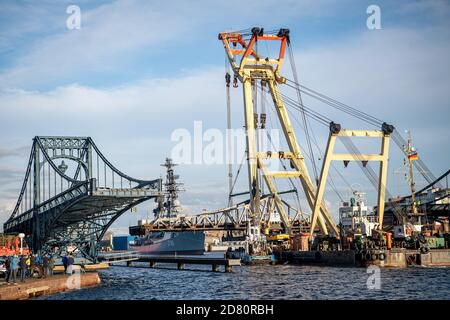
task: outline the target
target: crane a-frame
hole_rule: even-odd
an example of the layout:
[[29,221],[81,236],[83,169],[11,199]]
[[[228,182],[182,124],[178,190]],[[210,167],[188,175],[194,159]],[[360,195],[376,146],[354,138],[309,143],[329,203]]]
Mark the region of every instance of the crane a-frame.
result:
[[[251,33],[247,34],[240,32],[223,32],[219,34],[219,38],[223,43],[228,59],[235,76],[243,84],[244,109],[245,115],[246,139],[248,170],[248,180],[251,211],[254,217],[258,216],[259,204],[261,191],[259,178],[260,172],[270,192],[274,196],[275,205],[287,232],[290,232],[290,221],[279,195],[274,180],[276,178],[299,178],[307,201],[311,209],[314,210],[316,194],[316,190],[309,175],[304,156],[300,147],[277,84],[284,84],[287,80],[279,74],[283,64],[286,47],[289,43],[289,29],[281,29],[275,34],[265,34],[263,28],[251,28]],[[275,107],[278,119],[282,128],[283,134],[289,149],[288,151],[270,152],[257,150],[256,135],[255,131],[258,121],[253,102],[253,88],[259,82],[263,85],[267,85]],[[336,236],[340,235],[338,229],[331,217],[323,201],[318,204],[318,212],[317,217],[321,231],[325,235],[331,233]],[[257,51],[256,44],[263,41],[279,42],[278,57],[263,57]],[[289,159],[294,170],[290,171],[269,171],[264,161],[271,158]],[[259,221],[252,221],[255,226]],[[251,39],[245,39],[248,35]]]

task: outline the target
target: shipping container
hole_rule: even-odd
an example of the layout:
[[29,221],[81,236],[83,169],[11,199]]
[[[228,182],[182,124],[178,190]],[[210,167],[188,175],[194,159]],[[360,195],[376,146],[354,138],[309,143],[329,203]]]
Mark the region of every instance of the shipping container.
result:
[[113,250],[121,251],[124,250],[129,250],[129,246],[130,242],[134,241],[134,238],[135,237],[127,235],[129,236],[117,236],[113,237]]
[[432,237],[426,237],[427,242],[429,247],[432,249],[441,249],[445,248],[445,240],[444,238]]

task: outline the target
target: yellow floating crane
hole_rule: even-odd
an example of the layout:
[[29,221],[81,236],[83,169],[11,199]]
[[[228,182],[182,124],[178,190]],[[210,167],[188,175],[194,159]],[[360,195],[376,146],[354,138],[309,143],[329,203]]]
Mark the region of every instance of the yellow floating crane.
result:
[[[263,178],[274,200],[276,208],[284,225],[285,232],[289,234],[291,226],[289,218],[275,184],[275,179],[299,179],[306,199],[312,212],[310,234],[312,236],[318,223],[322,235],[339,237],[339,231],[332,219],[325,205],[323,198],[331,161],[340,160],[346,163],[353,160],[361,162],[365,165],[369,161],[376,161],[380,162],[378,185],[378,192],[379,224],[382,225],[384,209],[390,136],[394,130],[394,126],[383,123],[380,130],[341,130],[340,124],[329,122],[330,134],[320,176],[316,189],[309,174],[304,157],[291,122],[281,93],[278,86],[285,84],[287,79],[280,74],[284,59],[286,48],[290,43],[289,29],[280,29],[275,33],[264,33],[264,29],[256,27],[249,32],[223,32],[219,34],[219,38],[223,43],[228,60],[234,74],[235,79],[241,81],[243,89],[248,173],[248,179],[251,219],[252,225],[256,227],[261,222],[253,217],[259,217],[261,191],[259,177]],[[254,105],[254,92],[257,87],[267,87],[273,101],[278,119],[288,150],[273,152],[265,150],[259,150],[256,133],[258,126],[258,115],[261,129],[265,124],[266,114],[259,115]],[[362,154],[358,152],[347,154],[334,154],[334,145],[338,137],[348,138],[355,137],[381,138],[381,149],[379,153],[373,154]],[[265,161],[276,158],[290,160],[292,171],[269,171]],[[257,49],[261,42],[268,42],[277,43],[279,47],[277,57],[265,57],[260,54]]]
[[[287,234],[291,227],[289,218],[274,182],[275,179],[292,178],[299,179],[309,206],[314,209],[316,195],[316,191],[309,174],[302,151],[299,145],[281,94],[277,85],[287,82],[280,74],[284,59],[286,48],[289,42],[289,29],[280,29],[277,33],[265,34],[263,28],[251,28],[251,33],[247,34],[240,32],[223,32],[219,34],[219,38],[223,43],[228,59],[235,77],[242,83],[244,102],[248,172],[248,180],[251,211],[254,217],[258,216],[259,204],[261,194],[259,177],[261,172],[265,183],[274,198],[276,208],[279,213]],[[257,85],[262,86],[267,86],[275,107],[278,119],[289,150],[276,152],[257,149],[256,136],[255,130],[258,124],[258,115],[255,111],[253,100],[253,90]],[[331,217],[323,201],[318,204],[318,219],[320,228],[323,234],[327,235],[331,232],[335,236],[339,235],[338,229]],[[278,55],[274,57],[264,57],[257,53],[256,44],[264,41],[279,43]],[[266,160],[276,158],[289,160],[294,170],[290,171],[269,171],[265,163]],[[259,222],[255,218],[252,224],[256,226]],[[265,115],[260,115],[260,120],[265,119]]]

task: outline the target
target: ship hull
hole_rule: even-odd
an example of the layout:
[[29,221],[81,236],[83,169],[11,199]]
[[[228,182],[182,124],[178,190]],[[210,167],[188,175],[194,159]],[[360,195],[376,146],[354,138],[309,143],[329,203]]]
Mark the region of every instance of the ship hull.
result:
[[141,254],[178,254],[195,255],[204,254],[205,250],[205,236],[204,232],[198,231],[188,231],[184,232],[165,232],[163,236],[156,237],[147,239],[135,245],[130,245],[131,249]]

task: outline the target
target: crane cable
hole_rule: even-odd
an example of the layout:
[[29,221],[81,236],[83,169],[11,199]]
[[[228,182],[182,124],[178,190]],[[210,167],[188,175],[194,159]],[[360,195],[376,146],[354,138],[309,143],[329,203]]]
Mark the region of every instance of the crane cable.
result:
[[[304,110],[303,108],[301,112],[304,128],[308,149],[310,156],[311,161],[313,168],[316,185],[318,185],[318,172],[314,154],[311,143],[311,139],[310,135],[309,128]],[[289,57],[291,69],[295,82],[295,88],[297,96],[298,102],[301,105],[303,105],[303,100],[302,100],[300,88],[298,78],[297,70],[294,57],[292,46],[289,40],[288,42],[288,47]]]
[[[324,125],[328,126],[331,121],[331,119],[316,113],[312,110],[308,108],[304,105],[297,102],[285,95],[281,93],[280,94],[283,98],[286,105],[298,109],[296,110],[302,109],[305,113],[306,116],[311,117],[316,120],[320,123]],[[331,176],[330,179],[330,185],[339,198],[343,201],[341,194],[337,190],[336,186]],[[315,162],[307,152],[306,155],[310,160],[311,162]],[[296,117],[293,119],[301,126]],[[347,184],[348,183],[342,175],[338,172]],[[284,170],[286,170],[286,168],[283,163]],[[293,183],[290,177],[289,180]],[[318,149],[317,141],[316,146]]]
[[[328,176],[329,180],[328,182],[330,186],[342,202],[343,201],[344,201],[342,196],[337,189],[336,185],[332,176],[330,175]],[[343,175],[337,170],[333,163],[330,164],[348,186],[353,191],[352,187],[350,185]],[[314,143],[320,154],[322,154],[322,158],[323,157],[323,153],[320,149],[316,141],[315,143]],[[300,126],[301,126],[300,121],[297,120],[292,113],[288,110],[293,116],[294,121]],[[306,154],[307,157],[310,157],[308,156],[310,155]]]
[[[228,154],[228,179],[229,195],[233,194],[232,193],[233,183],[233,172],[231,154],[231,104],[230,89],[231,77],[230,72],[230,68],[229,64],[227,60],[227,56],[225,54],[225,71],[226,93],[227,117],[227,132],[226,136],[227,140],[227,146],[229,151]],[[232,207],[233,201],[231,195],[228,199],[228,205]]]
[[[329,117],[324,116],[317,112],[307,107],[303,104],[299,104],[289,97],[281,93],[280,94],[283,98],[286,106],[288,106],[297,109],[303,109],[305,112],[306,116],[315,120],[321,124],[327,126],[327,128],[332,121]],[[313,139],[313,143],[317,149],[319,153],[323,156],[323,152],[319,146],[316,137],[312,135]],[[294,116],[294,120],[298,123],[301,128],[302,124],[298,121],[296,117]],[[349,185],[347,180],[341,175],[344,181]]]
[[[344,201],[342,196],[341,195],[338,191],[335,183],[331,176],[330,175],[330,179],[328,182],[330,186],[342,202],[343,201]],[[293,187],[296,191],[296,198],[297,204],[299,207],[300,211],[302,211],[300,204],[300,202],[297,189],[295,186],[294,181],[293,183],[292,178],[288,178],[289,181]],[[285,171],[287,169],[284,163],[280,161]],[[298,121],[296,117],[293,117],[296,122],[300,125],[301,125],[299,121]],[[273,141],[272,143],[271,139],[269,135],[269,139],[273,147]],[[305,155],[309,158],[311,156],[308,154]],[[269,117],[270,119],[270,115],[269,113]],[[316,143],[316,147],[318,147],[317,145]],[[290,110],[287,111],[290,112]],[[310,159],[311,161],[313,160],[311,159]]]
[[229,195],[229,198],[232,198],[232,194],[241,170],[245,159],[246,153],[245,155],[245,151],[244,153],[239,166],[233,182],[232,185]]
[[[284,101],[285,105],[292,107],[300,111],[305,112],[305,114],[319,123],[327,127],[328,127],[330,123],[332,120],[329,118],[323,115],[308,107],[304,104],[301,104],[288,96],[280,92],[279,93],[280,97],[282,97]],[[270,89],[265,89],[266,92],[270,94]]]
[[[300,105],[303,105],[303,99],[302,101],[300,86],[298,78],[296,65],[294,56],[292,46],[290,42],[288,42],[289,57],[290,59],[292,72],[294,79],[293,85],[294,84],[298,99]],[[308,120],[306,116],[305,112],[302,112],[302,117],[308,145],[308,148],[310,152],[311,158],[311,162],[312,162],[315,175],[316,187],[318,184],[318,172],[316,164],[314,155],[311,144],[311,140],[309,131],[310,131],[308,124]],[[315,141],[315,145],[317,149],[323,158],[323,153],[319,147],[312,128],[311,127],[312,136]],[[332,187],[342,202],[343,198],[337,190],[331,176],[330,177],[330,182],[333,186]],[[333,165],[332,167],[336,170],[347,185],[350,185],[347,181]],[[297,119],[294,117],[295,121]],[[298,121],[296,122],[300,125]]]
[[[430,170],[423,161],[419,158],[414,162],[414,164],[418,170],[428,183],[435,183],[438,187],[443,188],[442,183],[441,185],[440,181],[435,181],[437,180]],[[407,144],[406,140],[397,132],[399,131],[394,131],[391,135],[394,141],[397,145],[404,153],[407,156],[407,152],[404,148]]]
[[[294,88],[300,87],[300,91],[305,94],[328,105],[363,121],[378,128],[383,122],[382,120],[357,109],[339,101],[305,86],[298,84],[298,81],[294,81],[289,79],[285,79],[290,83],[286,83],[289,87]],[[414,162],[415,166],[428,183],[431,183],[437,179],[422,160],[420,159]],[[403,147],[406,143],[405,139],[395,130],[392,135],[393,140],[403,153],[406,155],[406,152]],[[442,189],[442,184],[438,182],[435,184]]]
[[339,101],[328,96],[322,93],[320,93],[314,90],[289,79],[286,79],[287,82],[286,85],[294,89],[298,86],[303,93],[309,96],[325,103],[332,107],[342,111],[350,115],[358,118],[366,122],[375,126],[380,126],[383,122],[382,120],[375,117],[357,109]]

